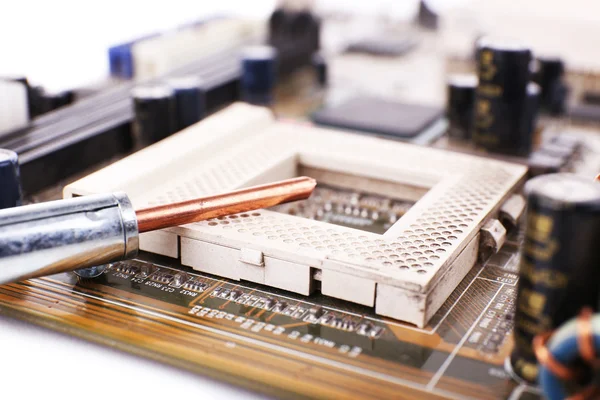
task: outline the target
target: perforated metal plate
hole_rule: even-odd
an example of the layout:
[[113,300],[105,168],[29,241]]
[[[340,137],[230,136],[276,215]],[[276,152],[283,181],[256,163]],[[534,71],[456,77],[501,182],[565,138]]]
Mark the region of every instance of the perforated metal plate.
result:
[[384,236],[265,210],[232,216],[142,235],[141,249],[180,258],[182,263],[195,269],[237,280],[243,279],[305,294],[312,291],[314,273],[320,269],[322,294],[375,307],[376,313],[423,326],[474,264],[477,254],[480,227],[500,206],[524,177],[527,168],[514,164],[291,123],[276,122],[267,109],[237,104],[184,131],[66,187],[65,196],[120,190],[126,191],[136,207],[179,201],[294,176],[305,167],[385,182],[380,189],[390,195],[390,184],[395,196],[402,197],[403,187],[430,189]]

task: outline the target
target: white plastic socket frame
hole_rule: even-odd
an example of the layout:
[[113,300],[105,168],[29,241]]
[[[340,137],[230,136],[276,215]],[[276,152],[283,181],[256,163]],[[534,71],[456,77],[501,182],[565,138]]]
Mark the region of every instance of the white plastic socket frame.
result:
[[125,191],[137,208],[199,197],[314,172],[318,181],[398,198],[418,199],[417,203],[383,235],[371,233],[267,210],[261,210],[144,234],[140,236],[141,249],[181,259],[182,264],[198,270],[235,280],[246,280],[306,295],[313,290],[315,273],[320,271],[321,292],[325,295],[373,307],[376,313],[423,327],[473,266],[477,259],[480,227],[488,220],[496,216],[499,208],[525,178],[526,167],[511,163],[294,123],[276,121],[268,109],[242,104],[235,104],[201,122],[66,187],[64,197],[102,192]]

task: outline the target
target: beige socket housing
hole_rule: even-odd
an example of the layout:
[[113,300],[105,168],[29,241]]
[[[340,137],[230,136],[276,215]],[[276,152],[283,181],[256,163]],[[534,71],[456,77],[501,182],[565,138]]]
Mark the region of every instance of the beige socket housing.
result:
[[479,246],[480,229],[498,210],[525,178],[526,167],[516,164],[307,125],[276,121],[268,109],[239,103],[234,104],[193,126],[65,187],[64,197],[125,190],[136,208],[190,199],[309,173],[322,182],[356,188],[378,194],[419,201],[384,234],[380,235],[267,210],[260,210],[143,234],[140,238],[140,249],[180,259],[181,263],[194,269],[234,280],[245,280],[306,295],[313,291],[315,274],[321,278],[321,292],[325,295],[372,307],[378,314],[424,327],[476,262]]

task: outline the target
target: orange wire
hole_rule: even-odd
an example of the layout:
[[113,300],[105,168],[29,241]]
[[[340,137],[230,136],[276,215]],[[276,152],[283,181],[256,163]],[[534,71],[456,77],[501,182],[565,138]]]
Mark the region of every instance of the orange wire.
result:
[[552,331],[535,336],[533,343],[534,352],[539,363],[540,364],[545,367],[554,375],[563,380],[571,380],[575,378],[575,375],[573,371],[555,359],[545,345],[552,334]]
[[[577,320],[577,341],[579,353],[584,360],[594,368],[600,368],[599,360],[596,359],[596,355],[593,332],[591,324],[591,319],[593,312],[591,308],[585,307],[580,313]],[[541,365],[547,368],[554,375],[563,380],[573,380],[576,374],[570,369],[555,359],[545,345],[553,332],[548,332],[536,336],[533,341],[533,346],[536,357]],[[568,397],[567,400],[583,400],[597,398],[598,393],[600,392],[598,386],[591,384],[580,391]]]
[[598,360],[596,360],[596,355],[593,332],[591,324],[591,319],[593,312],[591,308],[585,307],[581,312],[577,320],[577,340],[579,352],[582,358],[590,365],[595,368],[598,368]]

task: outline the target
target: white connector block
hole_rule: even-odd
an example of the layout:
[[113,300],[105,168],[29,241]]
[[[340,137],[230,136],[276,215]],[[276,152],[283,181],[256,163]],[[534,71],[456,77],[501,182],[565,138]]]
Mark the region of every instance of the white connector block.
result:
[[23,127],[27,126],[29,119],[27,87],[20,82],[6,81],[0,80],[0,138],[4,134]]
[[135,78],[144,80],[158,77],[201,58],[210,56],[226,49],[233,49],[260,35],[263,28],[259,22],[234,19],[217,19],[200,25],[144,40],[134,44],[131,49],[134,66]]

